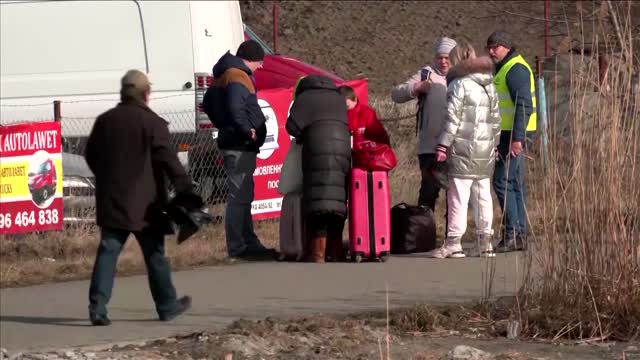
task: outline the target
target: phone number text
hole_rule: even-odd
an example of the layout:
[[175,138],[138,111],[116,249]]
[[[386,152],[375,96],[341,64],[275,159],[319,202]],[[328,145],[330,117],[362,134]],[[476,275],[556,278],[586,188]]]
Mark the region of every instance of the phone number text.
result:
[[0,229],[9,229],[13,227],[31,227],[37,225],[43,225],[58,224],[60,220],[58,210],[56,209],[48,210],[30,211],[19,212],[15,214],[10,213],[0,214]]

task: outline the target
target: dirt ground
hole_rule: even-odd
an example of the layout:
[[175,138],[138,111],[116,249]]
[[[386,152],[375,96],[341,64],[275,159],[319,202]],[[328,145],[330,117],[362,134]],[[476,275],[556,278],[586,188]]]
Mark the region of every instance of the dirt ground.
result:
[[[517,48],[532,65],[535,57],[544,55],[544,1],[458,1],[436,2],[410,1],[278,1],[278,52],[296,57],[350,79],[362,75],[369,78],[371,94],[388,97],[392,87],[405,80],[432,59],[434,43],[438,37],[447,36],[457,39],[468,37],[479,52],[483,52],[487,37],[495,30],[506,30],[513,34]],[[241,1],[243,20],[253,28],[269,45],[273,45],[272,1]],[[565,15],[572,16],[577,12],[575,1],[550,1],[550,13],[553,20],[550,31],[552,50],[556,50],[561,41],[567,33],[578,29],[576,24],[567,25],[563,22]],[[583,3],[584,12],[591,11],[592,3]]]
[[170,338],[81,350],[66,350],[45,354],[25,354],[26,358],[52,359],[59,355],[69,359],[131,359],[135,358],[158,359],[279,359],[285,360],[302,359],[420,359],[424,360],[451,359],[449,353],[459,346],[472,347],[479,357],[465,359],[525,360],[532,359],[574,359],[579,360],[612,359],[640,359],[637,344],[595,344],[573,342],[529,341],[508,340],[503,336],[494,338],[507,332],[508,321],[492,321],[461,307],[436,309],[425,306],[390,312],[388,332],[387,317],[384,313],[369,313],[343,317],[317,316],[294,320],[268,318],[258,322],[238,320],[223,331],[186,334]]

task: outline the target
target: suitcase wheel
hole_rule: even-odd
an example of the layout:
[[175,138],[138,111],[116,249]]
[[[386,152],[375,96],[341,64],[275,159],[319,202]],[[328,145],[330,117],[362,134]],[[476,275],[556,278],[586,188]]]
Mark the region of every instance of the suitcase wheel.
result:
[[378,262],[386,262],[389,258],[389,254],[387,253],[383,253],[385,254],[381,254],[378,260],[380,261]]
[[354,260],[357,264],[358,263],[362,262],[363,258],[364,257],[360,254],[356,254],[354,258]]

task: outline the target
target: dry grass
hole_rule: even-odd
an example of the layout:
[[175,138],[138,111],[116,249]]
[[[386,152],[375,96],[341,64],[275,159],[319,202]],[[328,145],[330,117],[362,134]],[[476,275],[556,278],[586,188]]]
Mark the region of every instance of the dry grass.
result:
[[[88,228],[74,228],[64,232],[39,235],[30,234],[23,237],[0,238],[0,287],[24,286],[53,281],[75,280],[88,278],[91,273],[99,239],[96,229]],[[174,237],[166,237],[166,254],[174,270],[188,269],[199,266],[224,263],[226,258],[226,246],[224,238],[224,229],[222,225],[209,226],[183,244],[178,245]],[[145,270],[142,254],[134,237],[131,235],[121,254],[118,264],[118,274],[123,275],[144,274]],[[256,222],[256,232],[267,246],[277,246],[278,223],[274,221]]]
[[[512,305],[486,307],[477,311],[492,320],[511,319],[522,321],[524,336],[554,339],[579,339],[586,342],[638,339],[640,332],[640,97],[637,84],[638,58],[632,40],[638,38],[638,27],[632,23],[631,8],[622,3],[611,8],[608,16],[615,16],[619,30],[612,32],[606,17],[591,24],[593,38],[581,43],[603,44],[600,48],[594,47],[591,53],[570,56],[569,64],[562,69],[546,69],[547,103],[559,103],[559,86],[566,86],[566,109],[549,107],[549,163],[545,170],[539,140],[529,154],[527,173],[529,191],[528,216],[532,235],[532,251],[527,253],[528,274],[517,299]],[[394,203],[415,199],[419,183],[418,165],[415,157],[414,124],[410,109],[387,104],[377,104],[383,118],[393,118],[393,122],[385,123],[393,136],[394,146],[401,159],[391,178]],[[429,329],[443,318],[425,306],[411,309],[402,315],[402,323],[414,330]],[[610,65],[603,84],[598,86],[598,59],[600,52],[610,55]],[[501,216],[497,205],[493,229],[498,229]],[[566,83],[554,76],[554,70],[559,73]],[[470,217],[468,235],[472,232],[473,222]],[[442,205],[435,216],[442,216]],[[408,115],[408,119],[394,120]]]
[[[640,154],[640,94],[632,90],[633,66],[631,15],[621,6],[616,14],[621,25],[621,33],[611,38],[599,34],[607,34],[605,24],[595,33],[592,43],[604,43],[591,56],[577,55],[570,57],[569,73],[564,75],[570,85],[566,123],[568,136],[556,136],[555,126],[562,120],[551,114],[549,147],[550,160],[547,175],[534,178],[532,192],[539,194],[530,201],[530,218],[543,224],[533,229],[536,234],[536,248],[532,254],[534,267],[531,277],[522,290],[522,314],[528,335],[545,337],[602,340],[637,338],[640,334]],[[613,54],[603,85],[598,87],[597,59],[600,51]],[[548,83],[548,97],[558,96],[553,81]],[[538,174],[544,174],[539,160],[534,165]]]

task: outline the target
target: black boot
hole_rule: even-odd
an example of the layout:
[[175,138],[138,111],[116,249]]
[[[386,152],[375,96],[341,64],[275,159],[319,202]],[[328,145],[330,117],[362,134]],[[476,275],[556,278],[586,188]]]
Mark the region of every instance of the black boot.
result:
[[517,237],[510,239],[504,239],[500,241],[496,247],[496,252],[500,253],[504,253],[518,251],[522,251],[525,249],[523,239]]
[[111,323],[110,319],[108,318],[106,314],[90,314],[90,320],[92,325],[95,326],[109,326]]
[[159,314],[160,321],[168,321],[172,320],[186,311],[191,307],[192,301],[191,296],[185,296],[177,300],[176,308],[171,311]]

